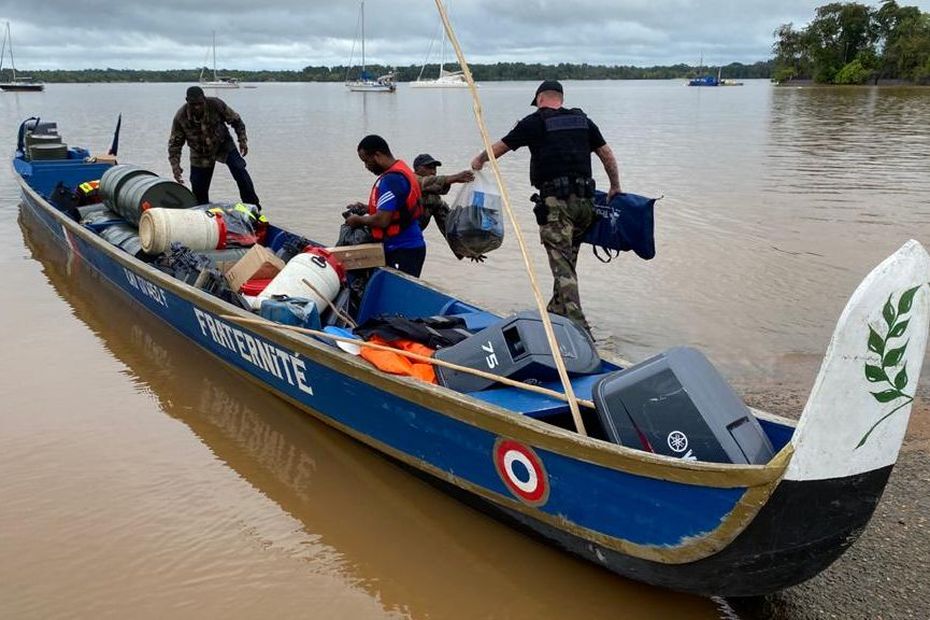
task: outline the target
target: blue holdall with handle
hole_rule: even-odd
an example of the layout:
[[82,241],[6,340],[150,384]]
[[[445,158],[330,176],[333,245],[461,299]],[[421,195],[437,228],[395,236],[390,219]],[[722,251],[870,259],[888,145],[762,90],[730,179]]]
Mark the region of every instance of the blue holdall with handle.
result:
[[[658,198],[649,198],[635,194],[617,194],[608,205],[606,192],[594,192],[594,220],[580,241],[584,243],[590,243],[594,248],[594,254],[602,263],[608,263],[623,252],[634,251],[641,259],[648,260],[656,255],[655,228],[653,209]],[[606,253],[606,259],[598,252],[598,247]]]
[[[656,255],[654,235],[654,205],[659,198],[650,198],[630,193],[622,193],[615,196],[608,205],[606,192],[596,191],[594,199],[595,218],[583,237],[582,242],[591,244],[598,259],[608,263],[622,251],[632,251],[645,260],[651,259]],[[606,253],[606,258],[602,257],[598,250],[599,248]]]

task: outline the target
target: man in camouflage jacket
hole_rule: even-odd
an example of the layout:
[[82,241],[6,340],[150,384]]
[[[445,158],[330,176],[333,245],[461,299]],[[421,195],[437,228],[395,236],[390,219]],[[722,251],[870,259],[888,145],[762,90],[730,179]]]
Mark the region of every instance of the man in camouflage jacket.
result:
[[[183,184],[183,170],[180,165],[182,147],[187,144],[190,151],[190,179],[193,193],[201,205],[209,203],[209,190],[216,162],[226,163],[238,187],[242,202],[256,205],[260,204],[243,158],[248,152],[246,129],[241,117],[218,97],[205,97],[203,90],[196,85],[187,89],[185,104],[175,113],[168,145],[169,161],[176,181]],[[236,134],[239,147],[237,151],[226,125],[232,126]]]
[[[437,169],[442,163],[425,153],[417,156],[414,160],[414,171],[420,184],[421,192],[421,201],[424,211],[419,221],[421,230],[425,230],[434,217],[441,234],[446,238],[446,222],[451,209],[441,196],[448,194],[453,183],[466,183],[474,180],[474,174],[470,169],[451,175],[437,175]],[[483,262],[484,255],[470,259],[476,262]],[[461,260],[462,256],[456,253],[456,257]]]

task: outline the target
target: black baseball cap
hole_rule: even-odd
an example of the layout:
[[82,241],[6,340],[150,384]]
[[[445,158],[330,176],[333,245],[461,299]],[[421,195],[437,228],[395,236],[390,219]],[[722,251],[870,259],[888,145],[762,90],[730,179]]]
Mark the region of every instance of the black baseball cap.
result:
[[564,94],[563,88],[560,82],[553,80],[546,80],[540,84],[535,93],[531,102],[531,106],[536,106],[536,99],[541,92],[548,91],[555,91]]
[[422,166],[433,166],[431,165],[439,166],[443,165],[438,160],[434,159],[431,155],[425,153],[417,156],[414,160],[414,169],[418,168]]
[[187,89],[186,94],[186,101],[189,102],[202,101],[205,97],[204,92],[201,87],[197,86],[192,86]]

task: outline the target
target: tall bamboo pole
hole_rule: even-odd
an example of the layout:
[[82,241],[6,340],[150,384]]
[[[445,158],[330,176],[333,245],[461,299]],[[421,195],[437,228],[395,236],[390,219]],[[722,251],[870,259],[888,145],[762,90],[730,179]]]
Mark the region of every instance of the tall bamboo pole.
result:
[[441,17],[446,34],[455,51],[459,63],[470,88],[476,121],[495,177],[501,191],[503,205],[515,233],[523,258],[537,306],[541,316],[546,334],[577,430],[581,435],[587,435],[574,392],[557,343],[547,309],[542,297],[523,235],[511,207],[507,188],[503,180],[492,146],[484,119],[480,100],[474,80],[444,6],[441,0],[434,0]]

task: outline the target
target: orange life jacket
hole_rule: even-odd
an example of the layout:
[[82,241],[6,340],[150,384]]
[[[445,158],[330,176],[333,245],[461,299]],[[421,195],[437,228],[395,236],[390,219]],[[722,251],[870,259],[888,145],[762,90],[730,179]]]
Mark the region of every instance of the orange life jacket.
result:
[[420,185],[416,176],[406,163],[398,159],[390,168],[379,176],[372,188],[368,204],[368,215],[376,215],[377,207],[380,196],[379,184],[382,178],[388,173],[399,173],[405,177],[410,187],[405,203],[402,208],[392,212],[391,223],[385,228],[371,227],[372,238],[381,241],[385,236],[390,237],[395,236],[422,216],[423,210],[420,199],[421,195]]
[[[387,351],[379,350],[362,346],[360,356],[383,372],[405,376],[411,376],[427,382],[436,384],[437,380],[433,366],[427,363],[418,362],[406,357]],[[431,358],[435,351],[417,342],[400,339],[388,342],[378,336],[373,336],[367,341],[376,344],[389,346]]]

